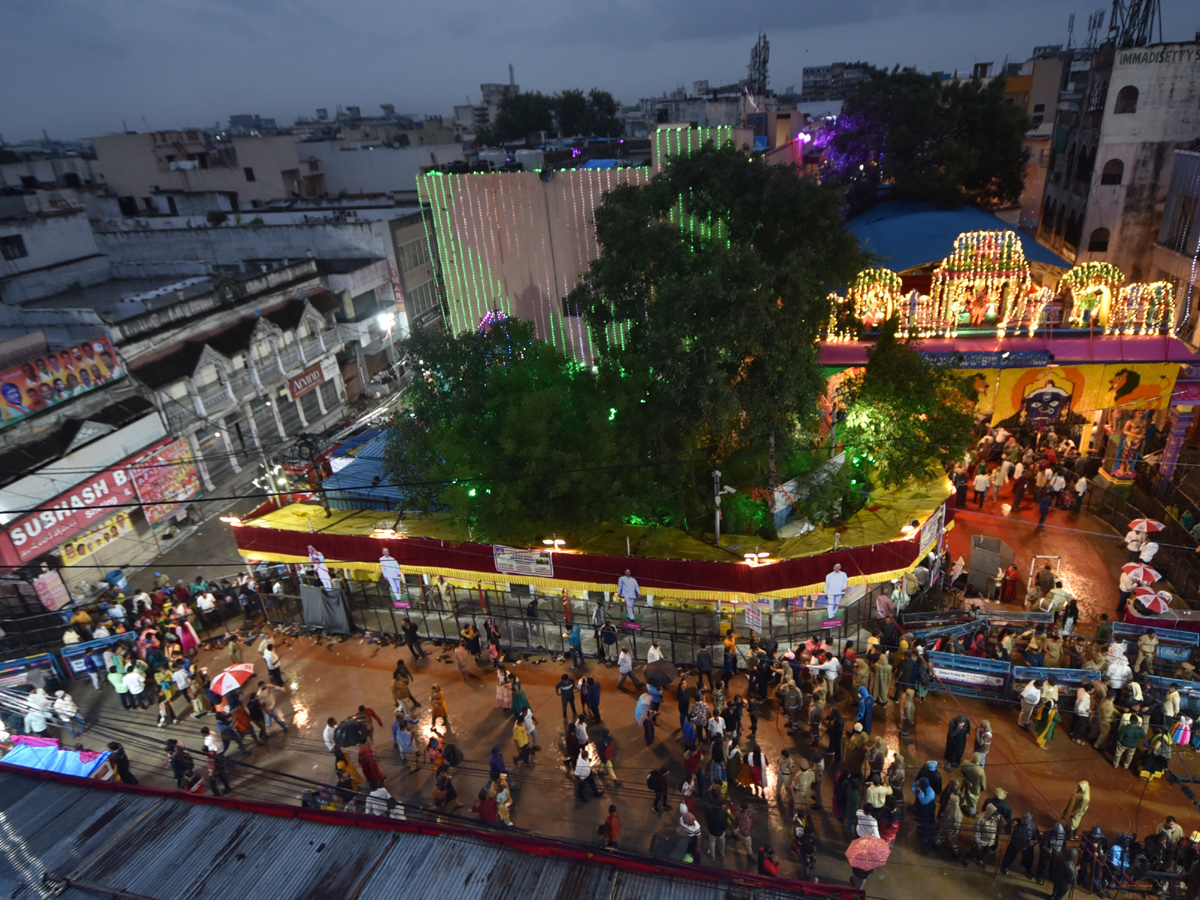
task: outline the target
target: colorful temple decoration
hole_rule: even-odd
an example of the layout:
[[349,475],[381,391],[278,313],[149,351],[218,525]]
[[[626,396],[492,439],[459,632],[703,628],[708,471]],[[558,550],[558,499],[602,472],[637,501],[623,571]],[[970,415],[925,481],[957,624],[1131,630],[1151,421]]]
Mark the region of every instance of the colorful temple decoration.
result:
[[1170,282],[1161,281],[1152,283],[1135,283],[1121,289],[1116,303],[1109,313],[1105,333],[1117,333],[1129,335],[1155,333],[1169,329],[1173,325],[1175,311],[1174,290]]
[[1067,323],[1069,327],[1085,328],[1090,327],[1107,327],[1113,299],[1117,295],[1125,281],[1124,275],[1119,268],[1109,263],[1090,260],[1074,267],[1061,279],[1060,286],[1071,295],[1072,303]]
[[942,318],[941,335],[955,337],[960,327],[982,328],[993,324],[1000,333],[1021,322],[1015,316],[1018,307],[1024,308],[1024,304],[1010,303],[1011,298],[1023,296],[1030,286],[1030,273],[1019,236],[1012,231],[983,231],[962,234],[956,239],[951,253],[933,273],[930,295]]
[[[1043,323],[1047,309],[1054,298],[1054,293],[1050,289],[1031,284],[1026,291],[1006,304],[1006,321],[1010,323],[1014,334],[1018,333],[1023,323],[1029,336],[1033,336]],[[1000,325],[998,332],[1003,333],[1004,327]]]
[[883,322],[899,311],[903,301],[902,280],[899,275],[887,269],[879,268],[864,270],[857,275],[847,294],[847,298],[865,330],[876,330]]

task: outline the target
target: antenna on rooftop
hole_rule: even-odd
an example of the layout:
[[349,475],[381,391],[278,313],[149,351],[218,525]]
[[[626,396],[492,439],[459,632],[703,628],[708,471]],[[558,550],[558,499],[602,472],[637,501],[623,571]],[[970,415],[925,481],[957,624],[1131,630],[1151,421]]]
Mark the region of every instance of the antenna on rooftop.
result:
[[514,65],[510,63],[508,66],[510,79],[509,84],[510,86],[514,86],[515,84]]
[[1088,16],[1088,33],[1086,49],[1094,49],[1098,46],[1100,39],[1100,35],[1103,31],[1106,12],[1100,8]]
[[1075,14],[1073,11],[1069,16],[1067,42],[1067,50],[1071,50],[1073,46],[1073,37],[1075,18]]

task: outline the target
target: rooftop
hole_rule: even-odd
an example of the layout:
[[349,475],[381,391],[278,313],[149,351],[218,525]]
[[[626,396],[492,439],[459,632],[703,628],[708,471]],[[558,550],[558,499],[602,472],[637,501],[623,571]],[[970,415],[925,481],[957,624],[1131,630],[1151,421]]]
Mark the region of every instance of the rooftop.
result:
[[[448,899],[522,896],[526,900],[604,897],[620,900],[654,897],[706,900],[728,897],[731,882],[744,900],[862,896],[852,889],[688,867],[620,853],[597,854],[593,849],[513,831],[495,832],[427,821],[406,821],[171,793],[0,768],[0,805],[8,851],[0,859],[0,886],[5,896],[49,896],[42,880],[63,886],[58,900],[90,900],[109,894],[145,900],[224,900],[264,884],[278,900],[336,897],[372,900],[438,897]],[[179,852],[162,852],[165,833]]]
[[93,310],[108,321],[119,322],[145,313],[152,310],[165,308],[183,300],[201,296],[213,290],[213,279],[206,277],[193,277],[178,279],[145,277],[141,278],[118,278],[88,286],[78,286],[51,296],[24,304],[26,309],[84,309]]

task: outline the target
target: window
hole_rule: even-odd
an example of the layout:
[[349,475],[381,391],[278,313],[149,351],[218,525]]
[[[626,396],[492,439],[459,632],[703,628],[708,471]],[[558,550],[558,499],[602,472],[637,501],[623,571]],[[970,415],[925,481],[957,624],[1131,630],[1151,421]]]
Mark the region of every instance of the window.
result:
[[244,175],[247,182],[255,182],[256,179],[254,171],[252,167],[244,167]]
[[1126,86],[1121,88],[1117,95],[1114,108],[1114,114],[1131,114],[1136,113],[1139,93],[1138,89],[1133,86]]
[[1091,234],[1087,248],[1089,252],[1107,252],[1110,235],[1108,228],[1096,228]]
[[1044,113],[1045,109],[1045,103],[1034,104],[1033,111],[1035,113]]
[[7,260],[15,260],[28,256],[28,252],[22,235],[18,234],[8,236],[0,237],[0,254]]
[[1105,163],[1102,171],[1101,180],[1101,185],[1121,185],[1123,176],[1123,162],[1118,159],[1112,159]]
[[438,306],[438,297],[434,281],[428,281],[407,292],[405,299],[406,312],[411,320]]
[[405,243],[399,247],[397,255],[401,271],[406,272],[429,261],[429,251],[427,242],[423,238]]
[[564,297],[562,300],[562,316],[569,318],[579,318],[584,314],[578,301],[571,301],[569,297]]
[[353,316],[353,321],[360,321],[377,312],[380,306],[375,289],[371,289],[363,293],[352,298]]
[[337,384],[333,381],[327,381],[321,385],[319,389],[323,403],[327,412],[332,412],[338,409],[340,402],[337,391]]
[[1036,115],[1031,118],[1031,128],[1035,129],[1039,127],[1043,124],[1044,118],[1042,115]]

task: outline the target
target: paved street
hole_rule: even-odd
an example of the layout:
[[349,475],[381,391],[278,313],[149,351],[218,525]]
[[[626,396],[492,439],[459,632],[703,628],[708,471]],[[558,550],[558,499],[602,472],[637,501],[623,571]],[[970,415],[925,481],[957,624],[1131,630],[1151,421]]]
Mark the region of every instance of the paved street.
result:
[[[455,779],[466,817],[473,797],[487,781],[487,756],[492,745],[502,747],[509,762],[514,796],[513,820],[519,828],[591,843],[611,801],[622,811],[623,849],[682,859],[685,843],[676,815],[654,815],[645,781],[649,769],[668,764],[674,804],[683,772],[673,697],[666,695],[656,742],[647,748],[633,716],[634,692],[616,690],[616,670],[589,659],[584,670],[603,684],[601,715],[617,742],[616,767],[620,788],[600,779],[605,798],[580,804],[562,762],[563,724],[553,686],[568,664],[536,656],[511,667],[522,683],[539,721],[539,741],[545,748],[532,768],[512,768],[511,714],[496,707],[494,675],[476,664],[469,682],[463,684],[447,652],[430,647],[429,659],[415,662],[406,648],[375,645],[357,636],[344,641],[320,641],[300,636],[280,641],[283,669],[292,694],[283,711],[298,730],[272,739],[268,748],[252,749],[247,761],[272,772],[237,771],[234,794],[295,804],[305,783],[287,780],[281,772],[317,782],[333,782],[333,764],[320,736],[327,716],[343,719],[362,703],[375,709],[391,727],[390,673],[397,659],[405,659],[414,676],[413,693],[422,703],[420,733],[430,734],[429,689],[435,681],[445,689],[453,737],[466,756]],[[1015,707],[931,693],[919,707],[916,745],[900,747],[895,703],[876,713],[876,730],[905,761],[910,785],[924,761],[941,759],[948,721],[962,711],[972,720],[990,719],[997,736],[987,762],[988,792],[1003,786],[1017,815],[1031,809],[1043,829],[1055,822],[1080,777],[1092,782],[1092,804],[1083,826],[1099,823],[1110,834],[1151,832],[1169,811],[1179,815],[1188,831],[1192,821],[1178,791],[1161,780],[1149,786],[1091,748],[1071,743],[1064,728],[1044,751],[1015,722]],[[1115,609],[1115,572],[1123,560],[1119,541],[1098,521],[1065,513],[1042,534],[1026,521],[988,503],[982,513],[960,514],[950,547],[955,558],[976,531],[1001,536],[1015,548],[1023,572],[1031,555],[1051,551],[1064,556],[1064,568],[1085,609],[1081,633],[1092,633],[1096,614]],[[193,748],[200,746],[199,726],[193,719],[158,731],[152,712],[122,712],[113,695],[98,696],[86,685],[75,692],[89,720],[101,722],[84,741],[98,746],[120,731],[140,778],[157,787],[174,787],[159,748],[166,737],[182,738]],[[964,879],[981,891],[994,872],[967,869],[919,841],[908,817],[890,863],[872,878],[868,892],[883,897],[904,897],[913,869],[936,894],[941,883],[949,893]],[[413,775],[400,765],[386,730],[376,730],[376,745],[390,792],[404,803],[430,807],[433,775],[426,765]],[[843,855],[846,842],[831,812],[831,776],[822,788],[823,811],[813,815],[819,835],[817,877],[845,882],[850,874]],[[787,813],[775,800],[772,782],[769,803],[754,801],[760,815],[756,844],[769,840],[782,858],[787,857]],[[773,702],[759,721],[758,740],[772,766],[784,747],[808,746],[807,739],[790,737]],[[996,887],[1008,897],[1040,890],[1015,874],[996,877]],[[214,673],[229,663],[227,650],[202,651],[198,659]],[[730,846],[723,865],[748,867]],[[730,694],[746,691],[741,674],[731,684]],[[242,651],[266,675],[251,646]],[[797,865],[788,857],[783,873],[797,875]],[[841,706],[850,721],[854,713],[847,700]],[[1191,765],[1190,753],[1173,765]]]

